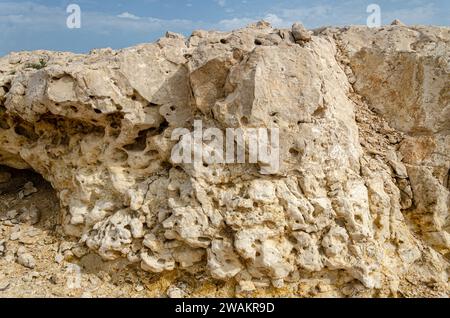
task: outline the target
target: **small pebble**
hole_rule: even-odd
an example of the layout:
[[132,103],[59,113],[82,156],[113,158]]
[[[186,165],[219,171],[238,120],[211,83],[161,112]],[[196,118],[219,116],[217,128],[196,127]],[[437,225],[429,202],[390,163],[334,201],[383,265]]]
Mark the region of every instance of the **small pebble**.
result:
[[75,243],[71,242],[61,242],[59,246],[59,252],[63,253],[64,252],[68,250],[71,250],[75,245]]
[[237,292],[240,293],[247,293],[252,292],[256,290],[256,288],[253,282],[251,281],[240,281],[238,286],[237,287]]
[[34,186],[32,182],[27,182],[24,186],[24,188],[20,191],[18,197],[20,198],[18,199],[23,199],[25,197],[37,192],[38,191]]
[[11,263],[15,261],[15,256],[12,254],[8,254],[5,256],[5,260],[7,263]]
[[78,258],[81,258],[86,255],[89,251],[85,246],[77,246],[73,248],[71,250],[73,254],[74,255]]
[[9,219],[15,218],[18,214],[17,210],[11,210],[6,213],[6,214]]
[[18,214],[17,210],[11,210],[6,213],[6,218],[7,220],[11,220],[15,218]]
[[37,243],[37,242],[39,238],[38,237],[34,237],[26,236],[25,237],[21,237],[19,238],[19,242],[26,245],[31,245]]
[[19,239],[20,239],[22,234],[20,230],[19,230],[17,231],[16,231],[12,233],[11,232],[10,239],[11,241],[15,241]]
[[169,298],[182,298],[186,297],[186,293],[181,289],[175,286],[170,286],[166,292]]
[[84,292],[81,296],[81,298],[92,298],[92,293],[88,291]]
[[23,266],[31,269],[35,268],[36,264],[34,257],[29,253],[22,249],[24,247],[20,247],[17,252],[18,257],[17,260],[18,263]]
[[55,257],[55,262],[59,264],[64,260],[64,256],[62,255],[63,254],[57,253]]
[[4,291],[8,289],[10,285],[9,281],[5,280],[1,280],[3,281],[0,281],[0,292]]
[[284,279],[274,279],[273,281],[272,279],[272,284],[275,288],[279,289],[284,287]]
[[137,285],[135,288],[136,291],[139,292],[143,291],[144,289],[145,288],[141,285]]
[[18,218],[20,222],[25,223],[32,225],[36,224],[39,222],[40,218],[40,213],[38,209],[33,205],[30,205],[32,206],[28,209],[23,208],[23,209],[20,210],[23,212]]

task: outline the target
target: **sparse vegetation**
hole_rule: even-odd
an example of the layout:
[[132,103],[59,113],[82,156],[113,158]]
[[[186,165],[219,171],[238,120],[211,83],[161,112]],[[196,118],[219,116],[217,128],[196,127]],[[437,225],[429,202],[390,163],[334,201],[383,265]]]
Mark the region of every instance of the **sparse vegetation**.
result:
[[43,59],[41,59],[40,58],[39,63],[31,63],[26,65],[26,68],[32,68],[38,70],[39,70],[46,67],[47,66],[47,62]]

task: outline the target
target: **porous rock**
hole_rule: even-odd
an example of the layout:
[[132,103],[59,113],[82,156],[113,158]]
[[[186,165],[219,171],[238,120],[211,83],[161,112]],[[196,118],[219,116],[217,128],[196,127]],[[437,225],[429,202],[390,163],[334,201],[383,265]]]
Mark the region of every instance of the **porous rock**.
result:
[[[271,285],[280,289],[287,283],[311,282],[326,274],[338,296],[352,295],[365,289],[372,296],[376,290],[390,290],[394,283],[419,273],[418,285],[433,277],[448,292],[448,262],[444,257],[450,249],[449,217],[450,117],[448,84],[450,80],[449,48],[450,30],[444,27],[406,27],[397,23],[375,30],[364,27],[326,28],[316,31],[314,37],[300,25],[294,25],[291,31],[273,29],[269,24],[256,24],[233,32],[195,31],[189,39],[171,32],[156,42],[119,50],[96,50],[86,55],[43,51],[13,53],[0,59],[0,164],[20,169],[33,169],[50,182],[59,195],[64,233],[76,237],[106,260],[125,258],[139,262],[144,270],[157,273],[182,269],[202,268],[207,275],[220,280],[236,280],[242,291],[248,292]],[[239,164],[175,164],[171,159],[171,151],[176,142],[170,135],[177,128],[193,129],[194,119],[202,119],[204,128],[280,128],[280,163],[278,171],[267,171],[267,162]],[[20,253],[18,261],[31,269],[34,265],[30,253]],[[40,70],[25,66],[46,59],[46,66]]]

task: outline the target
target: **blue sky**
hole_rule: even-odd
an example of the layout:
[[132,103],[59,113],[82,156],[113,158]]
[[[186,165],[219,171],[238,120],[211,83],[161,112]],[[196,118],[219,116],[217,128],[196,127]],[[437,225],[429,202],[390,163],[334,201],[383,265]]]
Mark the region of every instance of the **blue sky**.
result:
[[[382,24],[389,24],[395,17],[408,24],[450,25],[450,0],[345,0],[341,1],[333,0],[306,1],[300,0],[119,0],[0,0],[0,57],[12,51],[43,49],[79,52],[87,52],[92,49],[102,47],[122,48],[144,42],[150,42],[160,37],[168,30],[189,35],[194,29],[208,29],[231,30],[261,19],[267,20],[277,27],[287,27],[297,20],[310,28],[328,25],[338,25],[365,24],[368,14],[365,10],[370,3],[377,3],[381,9]],[[67,14],[66,9],[70,3],[78,4],[81,9],[81,29],[69,29],[66,25]]]

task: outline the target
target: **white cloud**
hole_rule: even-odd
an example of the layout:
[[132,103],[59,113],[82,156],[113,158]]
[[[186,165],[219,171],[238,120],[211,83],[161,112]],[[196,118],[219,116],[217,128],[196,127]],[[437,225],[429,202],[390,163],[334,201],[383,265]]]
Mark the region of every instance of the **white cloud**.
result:
[[231,30],[240,28],[245,26],[255,21],[254,19],[246,18],[234,18],[230,19],[224,19],[218,22],[217,27],[218,29],[223,30]]
[[122,18],[135,20],[139,20],[141,18],[137,16],[128,12],[124,12],[120,14],[116,17]]
[[226,6],[226,0],[215,0],[215,1],[219,6],[224,7]]
[[430,24],[430,21],[434,19],[432,18],[439,12],[432,3],[423,6],[419,6],[415,8],[402,9],[383,12],[383,10],[381,11],[383,23],[387,24],[391,22],[396,19],[400,19],[403,22],[409,24]]
[[[290,25],[295,22],[300,22],[304,24],[308,27],[315,27],[331,25],[346,25],[365,24],[369,13],[366,12],[367,4],[357,0],[349,0],[337,5],[331,5],[325,4],[301,7],[283,8],[277,6],[271,9],[271,15],[280,19],[280,24],[285,27]],[[381,8],[382,24],[388,24],[395,19],[399,19],[408,24],[438,24],[439,16],[440,13],[435,4],[420,0],[410,0],[407,5],[394,5],[403,2],[403,0],[392,0],[387,3],[382,1],[378,1]],[[393,9],[396,7],[401,7],[398,9]]]
[[[29,2],[18,3],[8,2],[2,2],[0,5],[0,30],[1,28],[0,38],[8,36],[8,32],[31,31],[38,29],[40,32],[45,31],[59,31],[63,32],[67,31],[66,23],[67,15],[65,8],[45,6]],[[94,33],[104,34],[119,31],[148,33],[154,31],[161,31],[162,35],[166,30],[180,29],[186,30],[195,29],[196,22],[185,19],[162,19],[151,17],[140,17],[128,12],[124,12],[118,15],[111,15],[99,12],[91,12],[85,11],[81,7],[82,21],[82,29],[88,29]],[[0,47],[2,43],[0,40]]]
[[268,22],[274,27],[278,27],[279,28],[288,26],[286,25],[286,21],[274,14],[268,13],[264,18],[264,20]]
[[[318,6],[304,7],[298,7],[289,9],[285,8],[276,9],[272,15],[278,18],[280,23],[285,27],[291,25],[295,22],[300,22],[306,24],[304,25],[317,26],[323,24],[323,21],[330,21],[330,25],[334,15],[337,13],[338,8],[327,5],[316,5]],[[338,14],[341,15],[342,13]]]
[[2,29],[2,33],[8,32],[8,30],[13,30],[18,28],[30,26],[33,28],[39,27],[38,28],[43,31],[56,26],[65,27],[65,23],[67,15],[64,8],[49,7],[29,2],[23,2],[19,3],[11,2],[2,2],[0,5],[0,28]]

